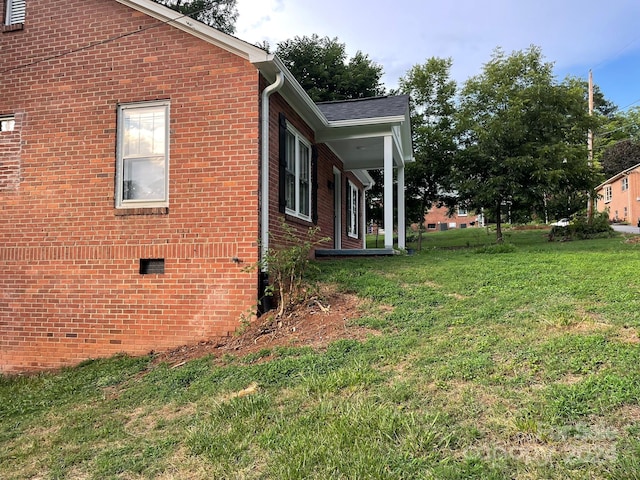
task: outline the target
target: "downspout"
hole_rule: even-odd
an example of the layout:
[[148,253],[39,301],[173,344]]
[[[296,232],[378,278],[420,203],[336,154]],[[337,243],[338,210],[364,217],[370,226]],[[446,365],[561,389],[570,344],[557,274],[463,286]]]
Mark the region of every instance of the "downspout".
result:
[[260,242],[261,250],[260,259],[263,263],[261,271],[266,272],[266,264],[263,262],[266,257],[269,246],[269,241],[268,237],[269,229],[269,181],[270,177],[269,172],[269,135],[270,113],[269,98],[271,94],[279,90],[284,84],[285,77],[283,71],[278,71],[274,82],[266,87],[262,92],[261,141],[261,221]]

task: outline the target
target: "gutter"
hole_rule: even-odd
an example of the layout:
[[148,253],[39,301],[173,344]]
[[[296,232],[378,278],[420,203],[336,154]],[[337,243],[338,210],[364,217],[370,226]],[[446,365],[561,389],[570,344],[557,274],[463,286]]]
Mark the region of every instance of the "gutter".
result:
[[[262,93],[261,132],[261,220],[260,243],[261,247],[260,260],[264,262],[269,246],[269,240],[268,238],[269,228],[269,133],[270,107],[269,102],[269,97],[274,93],[281,89],[284,84],[285,78],[283,71],[279,70],[276,75],[275,81],[264,89]],[[267,266],[262,264],[262,272],[266,271]]]

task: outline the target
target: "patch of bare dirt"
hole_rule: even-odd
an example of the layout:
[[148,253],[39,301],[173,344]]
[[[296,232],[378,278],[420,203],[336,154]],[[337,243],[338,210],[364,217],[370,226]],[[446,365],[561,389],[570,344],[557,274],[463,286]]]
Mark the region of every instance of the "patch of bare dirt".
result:
[[353,320],[360,318],[362,313],[361,305],[363,301],[354,295],[329,291],[284,314],[281,318],[276,318],[275,313],[269,312],[251,323],[239,333],[226,337],[220,337],[162,352],[154,352],[154,364],[166,362],[176,368],[190,360],[209,355],[218,358],[226,354],[242,357],[266,349],[282,346],[308,346],[320,351],[333,341],[340,339],[350,339],[363,340],[372,335],[380,335],[379,331],[356,325]]

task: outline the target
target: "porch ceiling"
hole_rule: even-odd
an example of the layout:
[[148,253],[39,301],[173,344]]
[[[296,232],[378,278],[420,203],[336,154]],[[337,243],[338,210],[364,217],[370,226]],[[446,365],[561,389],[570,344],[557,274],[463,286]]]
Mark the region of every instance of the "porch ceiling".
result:
[[[379,137],[357,138],[353,138],[338,140],[332,140],[326,142],[331,148],[344,162],[345,169],[349,170],[368,169],[376,169],[384,167],[384,137],[378,136]],[[397,164],[395,160],[393,164]]]

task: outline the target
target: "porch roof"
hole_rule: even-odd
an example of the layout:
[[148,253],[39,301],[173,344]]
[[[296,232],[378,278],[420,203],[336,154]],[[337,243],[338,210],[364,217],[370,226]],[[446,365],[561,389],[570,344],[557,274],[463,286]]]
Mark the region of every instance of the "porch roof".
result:
[[285,77],[284,85],[279,91],[287,101],[316,132],[316,142],[327,143],[343,161],[347,171],[384,168],[383,141],[384,136],[393,136],[393,162],[395,166],[402,166],[413,159],[408,95],[389,96],[315,104],[278,57],[258,47],[174,11],[151,0],[116,0],[119,2],[169,24],[192,35],[242,57],[253,63],[269,82],[273,82],[279,72]]
[[413,160],[410,119],[409,95],[398,95],[319,103],[318,107],[327,120],[328,127],[319,133],[318,139],[328,144],[345,162],[345,168],[350,170],[383,168],[384,164],[383,141],[385,135],[393,136],[394,149],[393,154],[394,165],[402,165]]

